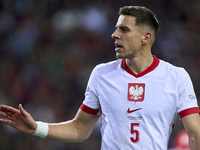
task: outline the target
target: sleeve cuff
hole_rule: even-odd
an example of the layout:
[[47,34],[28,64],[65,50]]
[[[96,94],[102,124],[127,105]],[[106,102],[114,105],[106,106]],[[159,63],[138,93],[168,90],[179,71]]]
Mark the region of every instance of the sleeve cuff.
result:
[[179,115],[181,119],[185,116],[195,113],[200,113],[200,111],[198,107],[195,107],[187,109],[181,111],[180,113],[179,111]]
[[80,106],[80,108],[81,110],[92,115],[97,115],[99,111],[99,109],[93,109],[83,104]]

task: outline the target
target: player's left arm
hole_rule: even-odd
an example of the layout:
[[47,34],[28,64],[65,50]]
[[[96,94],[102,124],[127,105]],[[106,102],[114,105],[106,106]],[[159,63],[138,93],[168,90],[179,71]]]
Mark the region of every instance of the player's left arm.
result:
[[182,119],[183,124],[186,131],[189,137],[189,143],[191,150],[200,150],[200,118],[199,113],[193,113],[195,114],[191,114],[184,117]]

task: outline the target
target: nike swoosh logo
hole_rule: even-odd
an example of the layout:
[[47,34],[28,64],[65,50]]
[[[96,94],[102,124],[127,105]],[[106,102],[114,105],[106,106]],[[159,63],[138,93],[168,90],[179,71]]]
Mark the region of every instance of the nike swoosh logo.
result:
[[130,107],[127,111],[127,113],[132,113],[141,109],[143,108],[133,109],[135,110],[130,110]]

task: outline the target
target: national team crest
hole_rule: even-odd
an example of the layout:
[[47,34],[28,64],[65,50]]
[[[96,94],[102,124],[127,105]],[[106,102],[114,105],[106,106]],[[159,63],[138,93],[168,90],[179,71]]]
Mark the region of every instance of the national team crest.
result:
[[128,86],[128,100],[131,101],[138,102],[142,102],[144,99],[145,88],[145,84],[143,83],[129,83]]

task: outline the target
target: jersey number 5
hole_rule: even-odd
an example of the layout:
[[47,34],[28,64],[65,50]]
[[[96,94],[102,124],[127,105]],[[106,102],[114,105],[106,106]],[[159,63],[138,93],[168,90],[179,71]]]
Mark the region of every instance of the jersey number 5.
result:
[[133,143],[137,143],[139,140],[139,131],[134,129],[136,128],[134,127],[139,127],[140,126],[139,123],[131,123],[131,134],[132,134],[135,136],[130,138],[130,139]]

